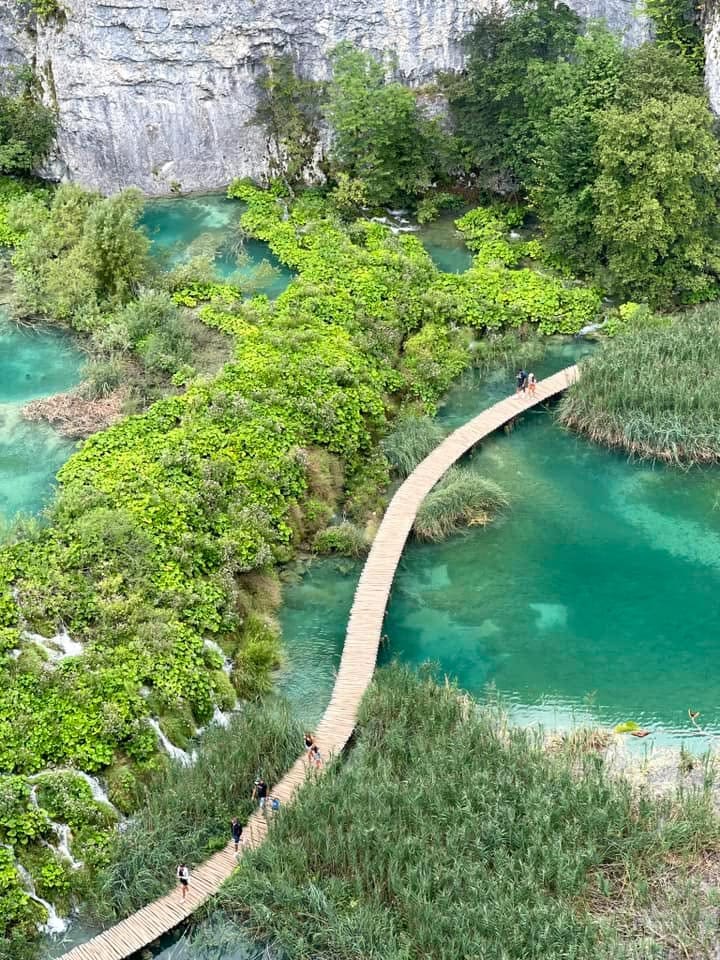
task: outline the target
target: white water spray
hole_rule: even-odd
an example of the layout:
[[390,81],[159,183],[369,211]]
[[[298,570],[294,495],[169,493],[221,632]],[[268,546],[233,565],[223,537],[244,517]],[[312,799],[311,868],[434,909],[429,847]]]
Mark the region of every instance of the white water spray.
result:
[[151,717],[148,722],[155,732],[161,745],[171,758],[176,760],[185,766],[191,766],[194,760],[194,757],[172,743],[163,732],[157,720]]
[[38,925],[39,931],[53,935],[58,935],[63,933],[68,929],[70,922],[68,918],[60,917],[52,904],[37,895],[32,877],[26,869],[21,864],[16,862],[16,868],[25,886],[27,892],[31,899],[43,907],[47,914],[47,922]]

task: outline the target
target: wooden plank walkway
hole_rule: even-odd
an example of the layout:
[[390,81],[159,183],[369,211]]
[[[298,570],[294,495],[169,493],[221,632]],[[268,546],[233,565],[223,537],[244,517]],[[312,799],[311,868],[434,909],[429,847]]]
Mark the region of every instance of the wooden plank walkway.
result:
[[[387,603],[397,567],[417,512],[424,498],[452,465],[478,442],[531,407],[565,390],[577,377],[577,367],[571,366],[538,383],[535,396],[511,396],[497,403],[451,434],[416,468],[395,493],[379,527],[359,581],[350,615],[342,657],[330,702],[316,732],[316,738],[326,762],[345,747],[355,727],[359,703],[373,676]],[[159,899],[85,943],[70,950],[59,960],[125,960],[177,926],[218,890],[238,863],[231,843],[225,848],[193,871],[186,901],[182,902],[178,889]],[[303,754],[270,793],[285,805],[290,802],[305,779],[307,768]],[[263,814],[255,812],[244,829],[244,849],[255,848],[265,839],[269,823]]]

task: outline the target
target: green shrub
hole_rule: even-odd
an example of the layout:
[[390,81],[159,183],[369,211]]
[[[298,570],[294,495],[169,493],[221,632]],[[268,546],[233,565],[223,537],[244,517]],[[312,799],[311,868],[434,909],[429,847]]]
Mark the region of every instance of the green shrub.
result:
[[473,521],[482,524],[489,522],[495,512],[508,504],[507,496],[495,483],[480,476],[470,467],[452,467],[445,476],[425,498],[419,509],[413,525],[414,534],[421,540],[439,541],[445,539]]
[[339,524],[327,527],[316,534],[313,541],[313,550],[320,555],[327,555],[336,554],[351,557],[360,557],[368,551],[368,545],[363,530],[353,523],[348,521],[344,521]]

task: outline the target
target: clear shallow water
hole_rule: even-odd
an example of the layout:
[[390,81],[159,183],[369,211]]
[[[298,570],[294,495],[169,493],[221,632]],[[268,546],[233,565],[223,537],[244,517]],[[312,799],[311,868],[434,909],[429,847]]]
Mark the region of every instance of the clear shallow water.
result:
[[62,437],[47,424],[26,422],[21,415],[21,407],[28,401],[69,389],[79,382],[83,356],[68,337],[54,330],[33,328],[19,328],[8,322],[0,313],[0,520],[8,521],[20,513],[35,513],[42,507],[51,493],[56,472],[72,452],[75,443]]
[[[688,708],[701,711],[700,723],[711,733],[720,732],[720,672],[714,669],[720,653],[720,511],[716,509],[720,472],[715,469],[684,472],[634,463],[583,441],[558,427],[545,410],[528,413],[512,432],[493,435],[469,460],[476,469],[500,483],[512,498],[511,508],[495,523],[437,545],[408,544],[395,582],[385,624],[390,643],[381,654],[381,663],[396,657],[416,665],[432,660],[474,695],[500,697],[518,721],[560,726],[591,722],[609,725],[632,719],[654,731],[643,747],[691,738],[704,746],[687,717]],[[329,693],[340,652],[358,567],[343,575],[333,563],[315,562],[302,582],[286,589],[283,621],[290,662],[308,657],[313,664],[313,691]],[[439,418],[450,430],[513,388],[505,375],[479,386],[470,375],[452,391]],[[573,361],[579,347],[571,344],[559,347],[535,370],[540,377]],[[299,688],[298,703],[307,703],[307,691]]]
[[436,221],[425,225],[420,228],[417,234],[436,265],[440,270],[450,273],[462,273],[472,265],[473,254],[466,246],[461,234],[454,225],[454,221],[462,216],[470,208],[463,208],[443,212]]
[[239,219],[245,207],[239,202],[218,194],[194,197],[153,200],[146,204],[142,222],[153,244],[153,251],[166,266],[171,267],[194,256],[207,255],[214,259],[217,272],[223,278],[235,277],[247,292],[265,293],[271,297],[276,296],[284,290],[292,276],[289,270],[281,265],[265,244],[259,241],[243,238],[239,230]]

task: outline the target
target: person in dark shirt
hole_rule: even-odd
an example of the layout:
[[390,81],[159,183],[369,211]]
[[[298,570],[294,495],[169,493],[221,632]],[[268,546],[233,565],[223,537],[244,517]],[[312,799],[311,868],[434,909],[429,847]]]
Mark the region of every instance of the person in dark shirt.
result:
[[255,782],[252,795],[252,799],[258,801],[259,809],[263,810],[264,809],[268,791],[267,785],[264,779],[260,776]]
[[231,834],[234,845],[235,852],[237,853],[238,851],[243,829],[237,817],[233,817],[231,821]]
[[520,369],[516,376],[517,394],[524,393],[527,385],[527,374],[524,369]]

